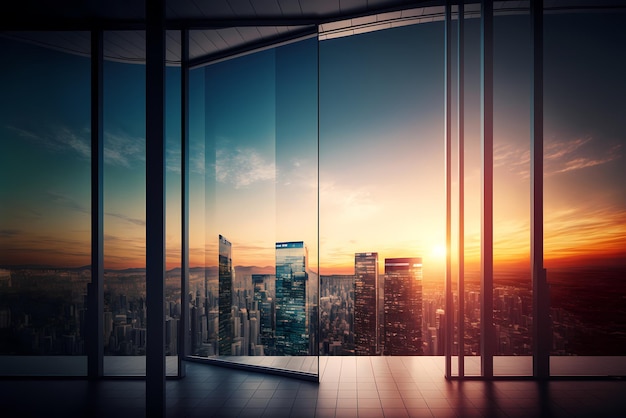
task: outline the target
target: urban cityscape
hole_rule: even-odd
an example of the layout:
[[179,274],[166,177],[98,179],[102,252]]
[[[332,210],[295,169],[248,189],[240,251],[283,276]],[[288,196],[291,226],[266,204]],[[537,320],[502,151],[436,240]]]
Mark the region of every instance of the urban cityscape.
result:
[[[276,267],[235,267],[231,255],[232,244],[220,234],[219,266],[190,268],[189,335],[192,355],[204,357],[222,356],[345,355],[443,355],[443,340],[445,333],[445,291],[443,279],[423,281],[421,257],[379,259],[376,252],[354,254],[354,275],[332,274],[319,276],[308,268],[308,253],[304,241],[276,242]],[[86,295],[90,280],[90,267],[69,269],[25,267],[0,269],[0,353],[16,355],[83,355],[85,351],[85,333]],[[589,304],[568,303],[585,297],[576,293],[578,284],[563,272],[548,272],[551,284],[552,355],[621,355],[625,337],[614,332],[624,321],[623,312],[611,306],[609,294],[587,295]],[[126,269],[105,271],[104,355],[145,355],[146,337],[145,269]],[[529,280],[503,275],[496,277],[494,291],[494,318],[497,340],[496,355],[532,355],[532,292]],[[179,323],[182,311],[179,268],[166,272],[166,355],[178,355]],[[480,354],[480,285],[470,278],[465,284],[464,334],[462,339],[465,355],[475,356]],[[456,335],[452,355],[459,354],[459,339]],[[458,296],[455,292],[453,304],[457,306]],[[455,311],[455,329],[458,316]]]

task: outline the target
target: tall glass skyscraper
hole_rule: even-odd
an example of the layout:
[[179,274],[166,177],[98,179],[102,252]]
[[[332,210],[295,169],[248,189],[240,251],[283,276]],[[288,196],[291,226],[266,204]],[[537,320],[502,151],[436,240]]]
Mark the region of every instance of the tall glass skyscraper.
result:
[[422,258],[385,258],[385,265],[384,305],[385,323],[384,330],[385,334],[384,355],[423,355],[422,341]]
[[232,244],[223,236],[219,234],[219,304],[218,355],[232,355],[233,334],[232,315],[232,295],[233,279],[232,256]]
[[278,355],[309,355],[309,334],[306,291],[308,275],[307,268],[308,251],[303,241],[297,242],[276,242],[276,350]]
[[264,355],[275,355],[275,339],[274,335],[275,325],[275,290],[273,285],[275,281],[273,276],[268,274],[252,274],[253,292],[253,299],[260,314],[259,339],[253,343],[259,345]]
[[380,353],[378,331],[378,299],[377,295],[378,287],[378,253],[355,253],[355,300],[354,323],[355,351],[356,355],[375,355]]

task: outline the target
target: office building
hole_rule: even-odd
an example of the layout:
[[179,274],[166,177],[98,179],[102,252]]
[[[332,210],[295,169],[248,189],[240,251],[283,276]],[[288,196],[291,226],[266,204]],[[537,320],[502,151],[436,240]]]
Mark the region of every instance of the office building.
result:
[[378,312],[379,308],[378,301],[379,282],[378,269],[378,253],[355,253],[355,282],[354,305],[354,327],[355,349],[356,355],[375,355],[380,354],[379,341],[379,331]]
[[307,249],[303,242],[276,242],[276,350],[278,355],[309,355],[309,319],[307,307],[307,297],[306,293],[308,276],[307,269],[307,260],[308,256]]
[[422,338],[422,258],[385,258],[385,294],[384,305],[385,323],[384,328],[385,336],[384,355],[423,355]]
[[233,283],[232,248],[232,244],[223,236],[219,234],[219,321],[218,352],[219,356],[232,354],[232,347],[234,334],[232,293]]
[[258,313],[258,325],[259,327],[258,338],[255,342],[258,351],[266,355],[275,355],[275,332],[276,328],[275,299],[275,275],[265,274],[252,274],[254,302]]

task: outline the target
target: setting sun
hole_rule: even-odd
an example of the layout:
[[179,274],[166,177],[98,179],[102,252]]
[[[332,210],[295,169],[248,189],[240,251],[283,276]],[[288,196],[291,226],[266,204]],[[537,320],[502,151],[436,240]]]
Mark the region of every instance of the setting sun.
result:
[[446,256],[446,249],[444,245],[442,245],[438,244],[438,245],[433,246],[431,253],[433,257],[440,258],[442,258]]

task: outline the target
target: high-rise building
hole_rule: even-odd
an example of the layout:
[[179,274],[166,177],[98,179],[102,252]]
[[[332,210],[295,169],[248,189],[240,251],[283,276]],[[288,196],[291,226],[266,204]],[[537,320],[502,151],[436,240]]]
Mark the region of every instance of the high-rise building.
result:
[[309,334],[306,291],[308,275],[307,268],[308,251],[303,241],[297,242],[276,242],[276,349],[278,355],[309,355]]
[[252,274],[252,278],[254,295],[254,302],[256,303],[260,321],[259,328],[259,337],[258,341],[254,341],[266,355],[275,355],[275,331],[276,327],[275,320],[275,279],[273,275],[265,274]]
[[384,330],[385,334],[384,355],[423,355],[422,341],[422,258],[387,258],[385,262],[384,304],[385,324]]
[[354,297],[355,275],[321,275],[320,280],[320,296],[319,321],[320,345],[321,355],[354,355]]
[[358,355],[373,355],[380,354],[379,348],[378,305],[378,253],[373,253],[355,253],[355,268],[354,325],[355,353]]
[[223,236],[219,234],[219,317],[218,340],[218,355],[231,355],[231,351],[233,340],[232,305],[232,283],[233,279],[232,256],[232,244]]

